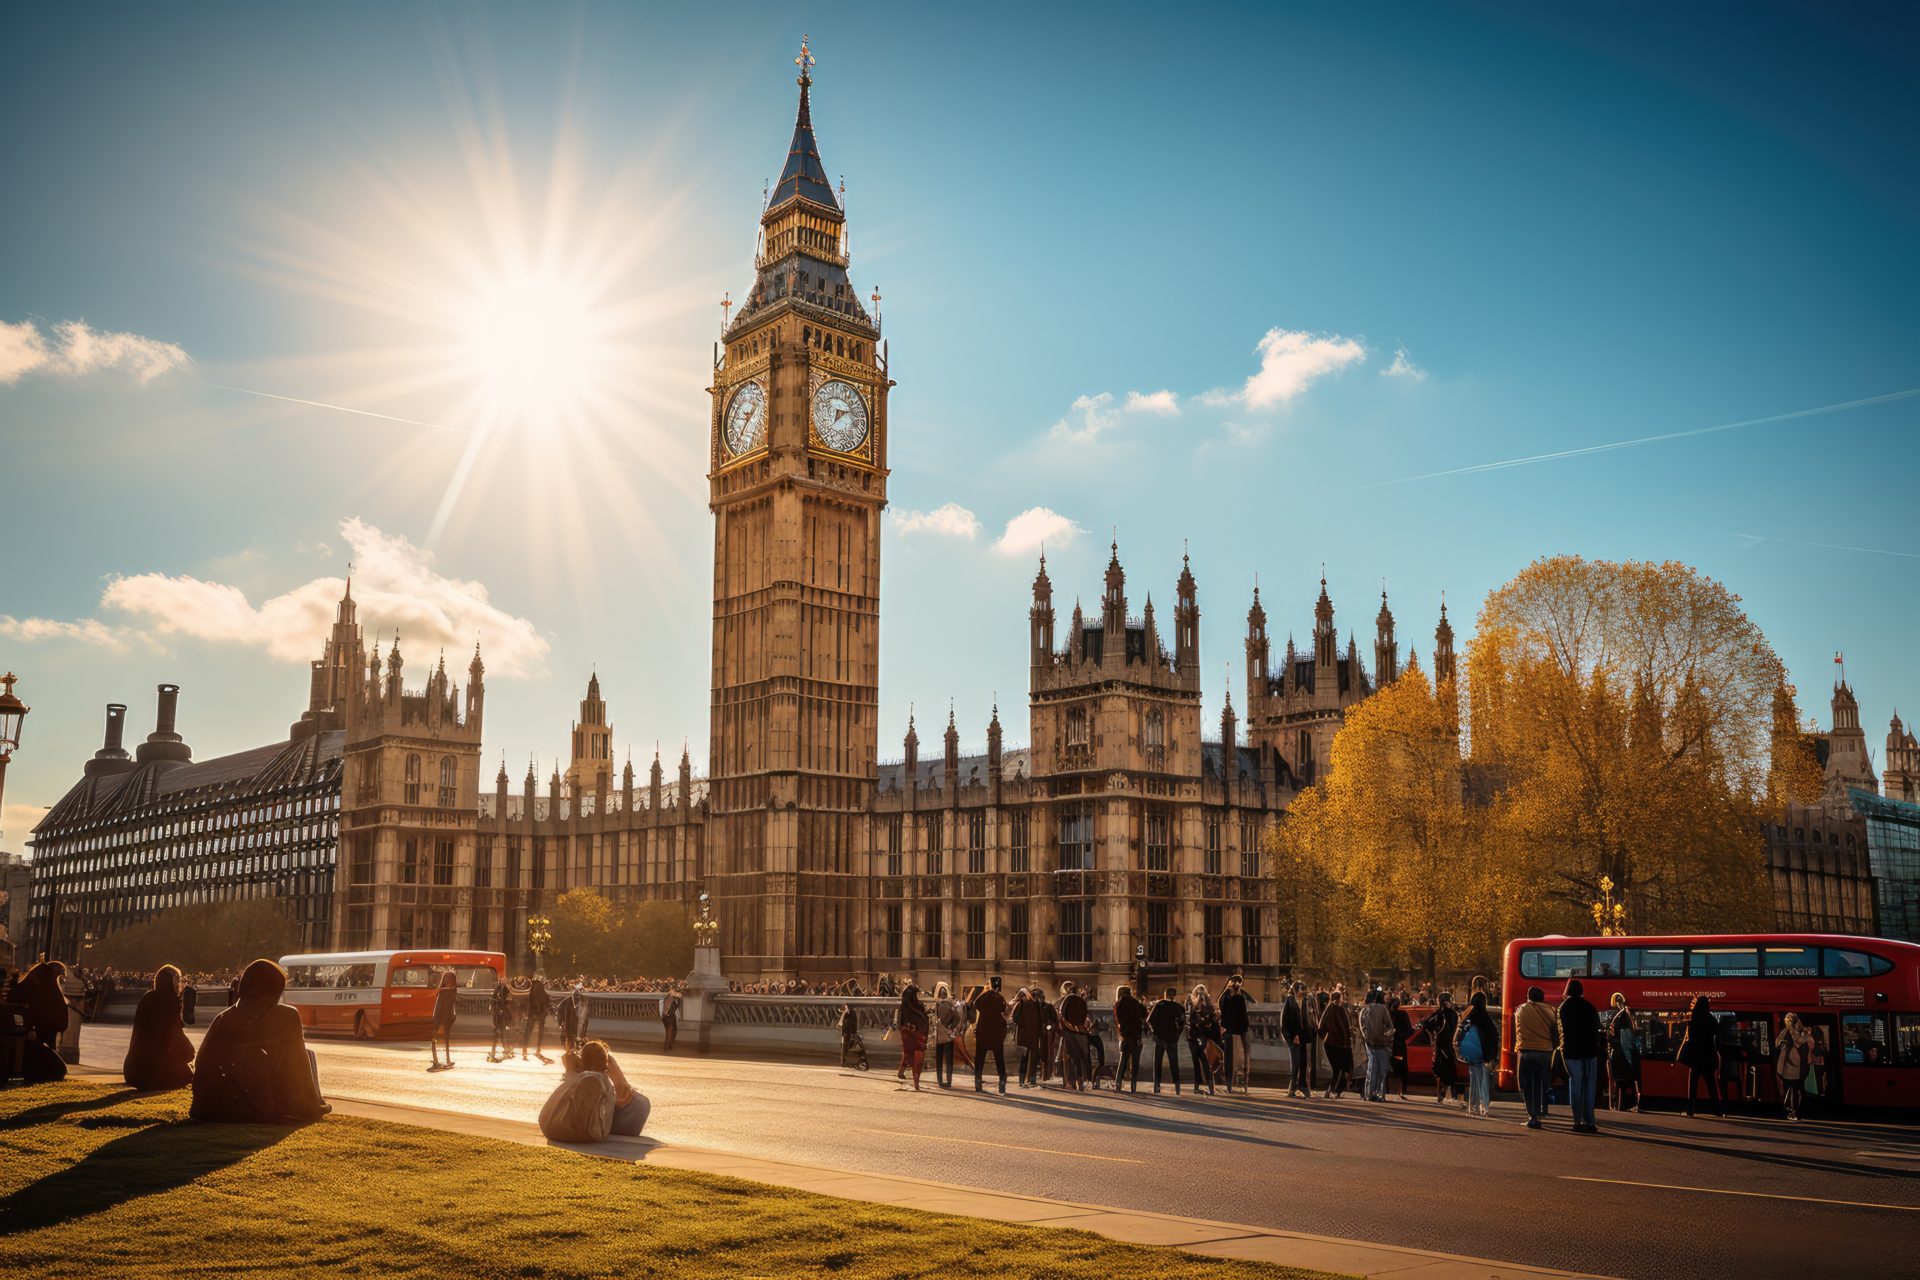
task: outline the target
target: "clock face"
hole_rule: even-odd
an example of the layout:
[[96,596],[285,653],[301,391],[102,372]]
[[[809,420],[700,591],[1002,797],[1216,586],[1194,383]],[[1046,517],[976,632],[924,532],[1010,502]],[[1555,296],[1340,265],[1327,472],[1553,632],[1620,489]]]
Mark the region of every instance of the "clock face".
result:
[[752,450],[763,442],[765,433],[766,411],[766,392],[757,381],[749,381],[741,386],[734,394],[728,407],[725,422],[725,442],[729,454],[739,456]]
[[846,453],[855,452],[865,443],[868,433],[868,416],[866,404],[859,391],[848,382],[836,379],[824,382],[814,393],[813,408],[814,433],[827,448]]

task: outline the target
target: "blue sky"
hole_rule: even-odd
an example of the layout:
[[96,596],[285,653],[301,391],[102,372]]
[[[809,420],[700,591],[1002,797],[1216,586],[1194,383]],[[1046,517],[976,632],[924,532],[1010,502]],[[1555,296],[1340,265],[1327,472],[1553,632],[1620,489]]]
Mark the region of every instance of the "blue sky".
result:
[[[711,529],[702,476],[710,353],[722,292],[748,286],[761,183],[778,172],[792,122],[796,44],[812,33],[817,127],[828,171],[845,175],[857,286],[880,290],[895,379],[882,653],[884,755],[914,705],[931,721],[954,699],[965,741],[979,743],[996,692],[1018,740],[1032,559],[1017,533],[1046,525],[1055,591],[1093,600],[1115,527],[1134,599],[1170,600],[1184,542],[1200,582],[1209,719],[1241,677],[1245,609],[1256,573],[1276,629],[1305,635],[1323,561],[1342,625],[1367,649],[1381,580],[1424,663],[1441,590],[1466,623],[1486,593],[1540,554],[1688,560],[1740,593],[1823,718],[1835,649],[1844,649],[1876,747],[1896,703],[1917,713],[1916,397],[1513,468],[1385,481],[1849,403],[1920,388],[1916,15],[1902,6],[733,6],[722,24],[703,6],[12,6],[0,21],[0,158],[0,432],[11,540],[0,588],[0,657],[36,710],[8,780],[7,846],[75,777],[110,699],[145,733],[156,681],[182,683],[181,729],[202,757],[267,741],[301,710],[317,612],[352,554],[370,577],[368,621],[400,628],[410,670],[483,634],[493,671],[487,750],[549,769],[596,663],[623,748],[705,751]],[[501,298],[552,302],[565,323],[499,331]],[[504,389],[485,357],[504,342],[544,359]]]

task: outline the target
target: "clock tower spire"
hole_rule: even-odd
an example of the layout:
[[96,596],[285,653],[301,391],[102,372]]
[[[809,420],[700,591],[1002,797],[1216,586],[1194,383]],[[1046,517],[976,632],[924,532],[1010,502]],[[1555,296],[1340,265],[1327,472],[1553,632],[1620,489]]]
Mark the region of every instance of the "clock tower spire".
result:
[[715,536],[707,885],[732,933],[726,952],[730,971],[755,977],[796,977],[801,957],[830,972],[848,972],[864,948],[856,842],[876,781],[881,517],[886,504],[887,396],[891,386],[877,332],[850,278],[844,209],[821,160],[812,118],[813,54],[804,40],[797,59],[799,104],[786,162],[762,212],[754,283],[724,330],[710,389],[710,500]]

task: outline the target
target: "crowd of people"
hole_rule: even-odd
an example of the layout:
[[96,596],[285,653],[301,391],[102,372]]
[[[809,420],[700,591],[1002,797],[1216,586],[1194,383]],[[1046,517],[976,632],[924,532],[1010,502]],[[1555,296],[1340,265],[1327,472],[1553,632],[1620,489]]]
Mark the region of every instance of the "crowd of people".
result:
[[[1038,982],[1006,995],[999,977],[957,993],[941,981],[927,994],[910,975],[881,977],[874,992],[897,999],[885,1035],[900,1041],[899,1081],[918,1091],[930,1066],[936,1087],[953,1088],[957,1070],[969,1069],[975,1091],[1009,1089],[1008,1050],[1015,1052],[1018,1087],[1138,1093],[1147,1072],[1152,1092],[1249,1091],[1251,999],[1241,975],[1234,974],[1216,998],[1205,983],[1152,995],[1120,985],[1101,1019],[1092,987],[1065,980],[1054,997]],[[6,1002],[19,1006],[28,1031],[27,1080],[63,1078],[59,1046],[73,1016],[142,981],[123,1073],[128,1084],[143,1090],[193,1089],[193,1118],[300,1121],[327,1114],[297,1010],[280,1002],[288,978],[281,966],[262,958],[238,974],[184,974],[169,964],[148,975],[78,970],[51,960],[9,977]],[[1474,977],[1462,1007],[1449,990],[1367,987],[1356,997],[1343,985],[1288,984],[1277,1026],[1289,1058],[1288,1097],[1338,1099],[1351,1090],[1370,1103],[1409,1097],[1411,1045],[1421,1036],[1430,1047],[1433,1100],[1489,1117],[1501,1039],[1496,985]],[[583,976],[562,981],[557,998],[548,980],[506,980],[492,986],[489,1062],[535,1058],[545,1064],[549,1021],[559,1034],[564,1076],[541,1121],[557,1135],[639,1132],[651,1105],[634,1091],[604,1042],[589,1037],[595,993],[656,992],[665,1049],[674,1049],[684,989],[681,980],[596,981]],[[1605,1016],[1586,998],[1582,981],[1571,978],[1557,1007],[1534,986],[1514,1011],[1513,1049],[1525,1126],[1542,1128],[1555,1084],[1563,1083],[1575,1133],[1597,1133],[1596,1109],[1639,1110],[1645,1020],[1616,992]],[[1710,996],[1695,996],[1675,1058],[1688,1071],[1687,1115],[1703,1101],[1723,1116],[1728,1058]],[[1822,1045],[1797,1015],[1786,1016],[1772,1062],[1788,1118],[1798,1119],[1824,1067]],[[451,1069],[459,987],[449,971],[434,994],[429,1071]],[[193,1024],[195,988],[225,984],[227,1000],[196,1051],[184,1028]],[[836,984],[761,983],[733,989],[753,994],[861,996],[852,980]],[[841,1064],[866,1061],[857,1008],[850,1001],[840,1008]]]
[[[1022,1088],[1100,1089],[1138,1094],[1150,1060],[1150,1089],[1183,1092],[1183,1056],[1192,1092],[1248,1091],[1250,1004],[1243,978],[1235,973],[1216,999],[1204,982],[1184,994],[1169,986],[1154,1000],[1122,984],[1102,1020],[1093,1014],[1094,991],[1069,980],[1060,984],[1056,1000],[1040,983],[1021,987],[1008,1000],[998,978],[956,994],[942,981],[928,995],[910,977],[903,980],[885,1035],[902,1045],[896,1077],[918,1091],[930,1065],[935,1087],[953,1088],[956,1066],[970,1070],[975,1092],[986,1091],[990,1063],[999,1093],[1008,1092],[1008,1039],[1017,1055],[1017,1085]],[[1369,987],[1356,998],[1340,982],[1310,991],[1304,982],[1290,983],[1279,1011],[1279,1034],[1289,1056],[1288,1097],[1338,1099],[1351,1091],[1371,1103],[1410,1098],[1410,1046],[1422,1037],[1431,1050],[1432,1101],[1480,1118],[1490,1117],[1501,1043],[1496,983],[1474,977],[1463,1007],[1449,990]],[[1554,1086],[1563,1084],[1575,1133],[1598,1133],[1596,1110],[1642,1110],[1643,1020],[1617,992],[1605,1017],[1587,999],[1577,978],[1556,1007],[1534,986],[1515,1013],[1515,1058],[1525,1126],[1543,1128]],[[1694,997],[1676,1059],[1689,1073],[1686,1114],[1692,1117],[1701,1096],[1724,1116],[1728,1055],[1710,996]],[[1799,1017],[1789,1014],[1772,1057],[1788,1118],[1799,1120],[1811,1082],[1823,1068],[1819,1043]],[[866,1061],[858,1010],[850,1002],[840,1009],[841,1065]],[[1116,1042],[1110,1068],[1106,1030]]]

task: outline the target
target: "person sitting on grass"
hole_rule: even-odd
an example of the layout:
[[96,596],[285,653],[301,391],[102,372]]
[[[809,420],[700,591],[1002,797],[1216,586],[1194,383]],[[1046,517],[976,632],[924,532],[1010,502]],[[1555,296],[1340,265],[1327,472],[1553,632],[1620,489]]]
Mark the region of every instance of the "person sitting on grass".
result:
[[271,960],[259,959],[249,965],[236,983],[236,1002],[213,1019],[202,1042],[193,1081],[192,1120],[249,1123],[301,1123],[321,1118],[333,1109],[320,1097],[315,1056],[306,1047],[298,1010],[279,1002],[286,985],[286,972]]
[[194,1049],[184,1031],[179,970],[170,964],[161,966],[154,974],[151,989],[142,995],[135,1013],[128,1050],[123,1063],[123,1077],[128,1085],[141,1091],[163,1091],[184,1088],[192,1082]]

